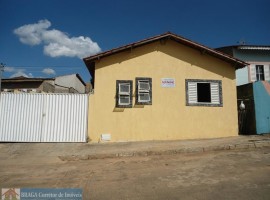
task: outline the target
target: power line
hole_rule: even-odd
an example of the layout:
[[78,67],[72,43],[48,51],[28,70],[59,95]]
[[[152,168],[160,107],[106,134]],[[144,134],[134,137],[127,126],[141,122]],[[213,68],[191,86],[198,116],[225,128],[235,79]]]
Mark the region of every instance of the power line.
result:
[[87,68],[83,66],[67,66],[69,67],[57,65],[51,66],[23,66],[19,65],[21,66],[5,66],[6,70],[3,72],[10,73],[17,71],[26,71],[37,72],[42,72],[42,69],[46,69],[49,68],[57,71],[58,72],[62,72],[76,70],[82,70],[84,67],[85,71]]
[[[59,77],[60,73],[61,74],[71,73],[71,71],[77,71],[76,73],[84,69],[86,70],[88,69],[84,66],[78,66],[72,65],[74,66],[53,65],[44,66],[30,65],[11,65],[7,66],[1,63],[1,67],[2,65],[6,68],[5,69],[1,69],[1,79],[3,78],[7,78],[7,74],[22,73],[23,73],[27,76],[33,77],[32,73],[45,74],[47,74],[44,76],[55,76],[57,73]],[[47,68],[54,70],[55,73],[53,74],[48,74],[42,71]]]

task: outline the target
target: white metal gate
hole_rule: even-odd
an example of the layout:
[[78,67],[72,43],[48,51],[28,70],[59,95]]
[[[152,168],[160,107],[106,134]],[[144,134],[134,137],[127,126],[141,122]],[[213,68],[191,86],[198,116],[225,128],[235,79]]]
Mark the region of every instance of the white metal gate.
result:
[[38,94],[22,93],[18,94],[10,93],[1,93],[0,100],[0,141],[3,142],[86,142],[87,138],[87,128],[88,106],[88,94]]

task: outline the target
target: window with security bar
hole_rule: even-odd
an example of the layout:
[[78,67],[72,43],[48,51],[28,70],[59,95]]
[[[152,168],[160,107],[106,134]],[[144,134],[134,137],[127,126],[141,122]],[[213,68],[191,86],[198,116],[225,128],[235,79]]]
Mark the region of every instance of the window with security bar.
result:
[[132,107],[132,81],[130,80],[117,80],[116,83],[116,107],[128,108]]
[[136,104],[139,105],[152,105],[152,78],[140,77],[138,78],[136,78]]

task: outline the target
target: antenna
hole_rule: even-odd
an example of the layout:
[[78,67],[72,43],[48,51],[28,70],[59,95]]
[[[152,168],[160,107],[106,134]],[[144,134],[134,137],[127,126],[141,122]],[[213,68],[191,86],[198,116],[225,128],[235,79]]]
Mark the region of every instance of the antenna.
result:
[[246,45],[246,43],[245,39],[241,38],[243,39],[240,39],[237,43],[240,45]]

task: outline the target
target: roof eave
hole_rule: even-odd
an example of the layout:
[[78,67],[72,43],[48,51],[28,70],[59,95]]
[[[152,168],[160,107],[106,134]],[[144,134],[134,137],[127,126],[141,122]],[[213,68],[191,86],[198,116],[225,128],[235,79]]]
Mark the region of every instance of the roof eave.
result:
[[29,78],[25,79],[2,79],[2,82],[38,82],[43,81],[56,80],[53,78],[47,78],[43,79],[33,78]]
[[168,37],[168,33],[167,33],[160,35],[156,36],[146,39],[136,42],[130,44],[115,48],[112,49],[95,55],[83,58],[84,62],[86,63],[90,63],[100,59],[104,57],[109,56],[116,53],[119,53],[128,49],[136,48],[143,45],[157,41],[158,39],[162,39],[163,38]]
[[86,84],[78,73],[76,73],[76,77],[80,80],[83,85],[86,86]]
[[84,58],[83,59],[88,69],[89,70],[91,64],[96,61],[101,59],[101,58],[109,56],[126,50],[132,48],[130,49],[135,48],[146,44],[154,42],[158,40],[166,38],[174,40],[182,44],[186,45],[203,52],[223,60],[232,64],[236,69],[244,67],[248,65],[249,64],[242,61],[231,56],[216,50],[210,48],[192,41],[169,32],[164,34],[156,36],[146,39],[130,44],[116,48],[91,56]]

